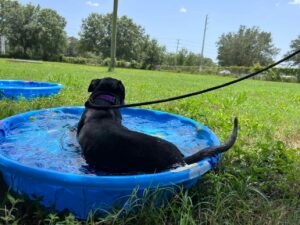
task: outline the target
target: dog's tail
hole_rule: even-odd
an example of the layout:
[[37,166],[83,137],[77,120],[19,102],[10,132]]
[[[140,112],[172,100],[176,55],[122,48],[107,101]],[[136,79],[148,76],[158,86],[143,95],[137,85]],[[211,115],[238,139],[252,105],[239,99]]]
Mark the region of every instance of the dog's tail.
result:
[[192,155],[184,158],[184,160],[187,164],[191,164],[199,161],[206,157],[208,157],[224,152],[228,150],[232,147],[236,140],[238,131],[238,120],[236,116],[234,119],[234,128],[231,136],[229,140],[223,145],[207,147]]

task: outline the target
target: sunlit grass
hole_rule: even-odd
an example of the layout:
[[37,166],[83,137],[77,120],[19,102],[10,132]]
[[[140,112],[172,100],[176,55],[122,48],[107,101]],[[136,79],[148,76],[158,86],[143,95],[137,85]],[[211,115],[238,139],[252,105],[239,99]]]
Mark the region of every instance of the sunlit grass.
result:
[[[187,99],[143,107],[176,113],[196,120],[208,126],[219,136],[221,141],[226,140],[231,133],[233,116],[238,116],[240,121],[240,127],[238,140],[232,150],[226,153],[218,168],[208,174],[189,191],[182,190],[167,204],[159,209],[151,205],[142,205],[138,212],[120,216],[117,212],[101,219],[91,217],[86,224],[93,224],[97,221],[110,224],[249,224],[297,224],[300,220],[300,203],[299,199],[300,189],[300,85],[297,84],[248,80],[220,90]],[[183,74],[153,71],[118,69],[113,73],[108,73],[105,67],[86,66],[57,63],[43,63],[39,64],[16,62],[9,62],[4,59],[0,61],[0,79],[20,79],[56,82],[64,84],[65,88],[56,97],[35,99],[29,102],[24,100],[17,102],[8,100],[0,101],[0,118],[35,109],[63,106],[83,105],[88,96],[87,89],[91,79],[109,76],[121,79],[126,87],[126,102],[131,103],[168,97],[202,89],[231,80],[226,77]],[[19,224],[35,224],[39,221],[48,224],[75,224],[76,220],[72,215],[58,215],[46,211],[37,204],[31,202],[32,211],[25,210],[29,201],[13,203],[4,195],[0,211],[0,224],[5,222],[5,213],[14,208],[10,213],[13,217],[12,221],[20,220]]]

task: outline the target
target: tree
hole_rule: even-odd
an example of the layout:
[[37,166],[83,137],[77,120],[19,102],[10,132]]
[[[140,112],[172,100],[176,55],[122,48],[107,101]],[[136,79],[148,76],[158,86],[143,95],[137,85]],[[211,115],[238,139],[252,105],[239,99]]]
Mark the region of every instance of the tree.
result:
[[177,65],[183,66],[185,64],[185,60],[188,54],[189,53],[187,49],[183,48],[176,54],[176,65],[179,66]]
[[64,55],[74,57],[79,56],[80,52],[79,45],[79,40],[77,38],[73,37],[68,37],[67,40],[67,46],[65,50]]
[[157,40],[153,39],[150,39],[149,35],[144,38],[144,40],[141,51],[142,52],[140,62],[141,60],[142,66],[142,68],[150,69],[154,69],[156,65],[160,65],[163,61],[165,53],[166,50],[164,46],[163,47],[158,44]]
[[82,50],[94,52],[99,55],[105,55],[107,58],[109,54],[109,51],[107,51],[107,45],[110,46],[110,44],[108,34],[107,26],[108,21],[106,21],[104,16],[96,13],[92,13],[87,18],[83,20],[80,33],[80,46]]
[[[0,0],[1,10],[3,4],[7,10],[5,13],[0,13],[2,17],[0,20],[0,28],[4,30],[10,47],[10,54],[17,57],[26,58],[30,58],[50,60],[57,60],[63,52],[66,44],[66,36],[64,29],[66,23],[64,18],[60,16],[57,12],[51,9],[41,9],[39,5],[35,6],[31,4],[28,4],[24,6],[12,1]],[[10,4],[6,3],[10,1]]]
[[272,41],[271,33],[259,31],[261,30],[257,27],[247,28],[241,25],[237,33],[232,33],[232,32],[222,35],[217,43],[218,49],[218,55],[217,57],[221,66],[252,66],[257,63],[261,65],[266,65],[272,62],[274,57],[278,54],[279,49],[275,48]]
[[175,53],[167,53],[164,58],[164,62],[162,62],[166,65],[174,65],[176,64],[178,66],[199,66],[201,61],[203,66],[215,66],[214,62],[209,58],[203,57],[199,54],[196,54],[183,48],[177,54]]
[[[291,41],[290,48],[291,50],[286,54],[289,54],[295,51],[300,49],[300,34],[296,39]],[[299,54],[290,59],[291,62],[292,60],[292,65],[295,66],[299,66],[300,68],[300,56]]]
[[37,18],[38,28],[38,35],[37,44],[34,46],[42,59],[47,60],[57,60],[63,53],[66,46],[66,34],[64,30],[66,23],[65,19],[58,14],[55,10],[49,9],[43,9],[39,11]]
[[40,10],[40,6],[35,6],[31,4],[25,5],[27,6],[16,5],[12,8],[6,16],[7,28],[6,26],[7,32],[7,39],[9,43],[12,54],[17,57],[28,58],[32,56],[32,50],[34,45],[36,45],[37,40],[38,36],[37,15],[38,11]]
[[8,18],[10,14],[10,13],[14,8],[19,7],[19,3],[17,1],[7,0],[0,0],[0,36],[2,35],[6,35],[7,33],[8,24],[9,24]]
[[7,40],[7,36],[9,24],[9,19],[8,19],[11,12],[14,8],[19,7],[19,3],[17,1],[9,0],[0,0],[0,50],[1,50],[0,54],[6,54]]
[[200,66],[200,65],[208,67],[211,66],[215,66],[215,64],[212,59],[206,57],[202,57],[201,54],[196,54],[192,52],[188,52],[186,56],[185,57],[184,62],[184,66]]
[[[83,21],[80,34],[80,41],[81,45],[84,50],[94,52],[104,58],[110,57],[111,35],[111,26],[112,16],[111,14],[101,15],[96,13],[92,13],[85,19]],[[140,55],[143,42],[144,35],[144,31],[139,25],[135,24],[132,20],[125,16],[121,16],[117,21],[118,26],[117,39],[117,48],[116,55],[117,59],[127,60],[128,61],[133,60],[137,60]]]

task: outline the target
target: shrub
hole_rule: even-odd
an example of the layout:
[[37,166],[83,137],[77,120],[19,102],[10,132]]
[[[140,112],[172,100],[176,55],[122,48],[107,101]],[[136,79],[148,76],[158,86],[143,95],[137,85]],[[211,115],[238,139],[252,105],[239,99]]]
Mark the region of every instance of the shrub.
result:
[[118,60],[120,61],[116,61],[116,65],[117,67],[128,68],[130,67],[130,63],[123,60]]
[[286,82],[294,83],[299,82],[296,76],[281,76],[281,81]]
[[133,60],[130,62],[130,68],[141,69],[142,66],[141,63],[137,62],[139,61]]
[[60,61],[68,63],[78,64],[82,64],[97,65],[101,65],[102,61],[100,57],[93,58],[77,57],[70,57],[62,56]]
[[88,60],[86,58],[80,57],[67,57],[63,56],[62,58],[62,62],[77,64],[87,64]]
[[111,59],[109,58],[105,58],[102,62],[102,64],[100,65],[105,66],[109,66],[111,61]]

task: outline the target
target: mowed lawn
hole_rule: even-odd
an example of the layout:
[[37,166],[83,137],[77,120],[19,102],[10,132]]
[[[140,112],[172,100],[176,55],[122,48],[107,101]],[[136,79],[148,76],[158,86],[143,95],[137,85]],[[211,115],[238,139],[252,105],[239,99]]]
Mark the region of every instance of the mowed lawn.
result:
[[[120,216],[116,213],[100,219],[94,218],[82,223],[93,224],[97,221],[109,224],[285,224],[299,224],[300,216],[300,84],[248,80],[216,91],[185,99],[166,103],[147,106],[145,108],[161,110],[192,118],[210,127],[219,137],[222,143],[231,135],[233,116],[238,116],[240,124],[238,140],[233,148],[225,154],[220,165],[201,180],[190,191],[182,190],[169,203],[157,210],[153,205],[143,205],[138,212]],[[30,101],[23,100],[16,102],[9,100],[0,100],[0,119],[19,113],[36,109],[63,106],[82,106],[88,97],[87,87],[92,79],[106,77],[113,77],[122,80],[126,88],[126,103],[131,103],[169,97],[199,90],[230,81],[232,78],[208,75],[195,75],[179,73],[124,69],[117,69],[112,73],[107,72],[107,68],[103,67],[44,62],[38,63],[16,62],[0,59],[0,79],[19,79],[56,82],[66,85],[59,95],[51,98],[41,98]],[[47,224],[69,224],[79,222],[67,213],[57,217],[32,202],[25,201],[15,205],[15,210],[11,211],[12,221],[20,220],[18,224],[35,224],[39,222]],[[13,206],[4,191],[1,198],[0,224],[8,220],[4,215]],[[24,210],[26,204],[32,205],[32,210]]]

